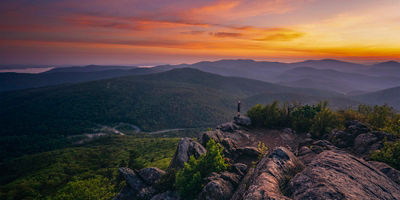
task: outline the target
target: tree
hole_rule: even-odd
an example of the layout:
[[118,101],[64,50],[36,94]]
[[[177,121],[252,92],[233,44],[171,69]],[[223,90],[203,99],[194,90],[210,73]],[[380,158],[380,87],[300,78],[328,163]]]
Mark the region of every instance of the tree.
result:
[[207,143],[206,147],[207,153],[202,155],[197,159],[194,158],[194,156],[191,156],[188,162],[186,162],[183,169],[177,172],[175,181],[175,185],[179,192],[181,196],[190,199],[192,199],[201,191],[204,178],[209,176],[212,172],[216,172],[225,171],[228,166],[225,162],[222,152],[224,148],[211,139]]
[[312,126],[311,127],[310,132],[314,138],[321,138],[324,134],[328,133],[334,128],[337,126],[337,119],[335,115],[329,108],[325,107],[322,110],[316,114],[313,120]]
[[262,126],[264,125],[265,117],[264,108],[261,104],[257,104],[248,111],[247,114],[248,117],[251,118],[252,124],[255,126]]

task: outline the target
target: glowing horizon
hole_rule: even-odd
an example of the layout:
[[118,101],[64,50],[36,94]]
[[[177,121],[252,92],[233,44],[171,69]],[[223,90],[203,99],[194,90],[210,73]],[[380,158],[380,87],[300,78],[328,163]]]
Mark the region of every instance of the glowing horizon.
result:
[[339,0],[335,1],[315,0],[236,0],[232,1],[216,0],[195,1],[159,0],[151,0],[144,2],[137,0],[79,0],[38,0],[34,1],[24,0],[3,0],[0,4],[0,44],[0,58],[3,64],[131,64],[193,63],[204,60],[235,59],[249,59],[288,62],[293,62],[311,59],[323,59],[328,58],[354,62],[374,62],[390,60],[400,60],[400,1],[390,0],[375,1],[371,0]]

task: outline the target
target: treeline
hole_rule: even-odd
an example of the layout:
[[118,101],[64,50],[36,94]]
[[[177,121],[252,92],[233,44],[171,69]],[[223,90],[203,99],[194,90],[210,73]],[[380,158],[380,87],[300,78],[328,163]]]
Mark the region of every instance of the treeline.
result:
[[264,106],[259,104],[250,109],[247,114],[251,119],[254,126],[274,129],[285,128],[291,128],[298,132],[304,133],[309,132],[316,138],[320,138],[325,134],[336,128],[337,129],[343,129],[346,121],[357,120],[365,124],[374,130],[382,131],[398,135],[400,135],[400,114],[395,111],[392,107],[385,105],[379,106],[359,105],[357,109],[343,109],[335,111],[331,110],[328,106],[328,101],[322,102],[316,105],[303,105],[295,103],[290,104],[286,103],[281,104],[277,101]]

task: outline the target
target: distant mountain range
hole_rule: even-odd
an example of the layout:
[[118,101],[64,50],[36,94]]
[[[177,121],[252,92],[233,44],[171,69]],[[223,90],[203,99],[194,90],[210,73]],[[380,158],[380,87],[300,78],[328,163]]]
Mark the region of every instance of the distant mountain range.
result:
[[345,94],[358,94],[386,89],[393,87],[400,86],[400,63],[393,61],[385,62],[372,65],[365,65],[329,59],[322,60],[310,60],[296,63],[264,62],[249,60],[221,60],[213,62],[206,61],[193,64],[167,65],[162,65],[151,68],[139,68],[123,66],[105,66],[93,65],[78,67],[71,67],[55,68],[51,70],[40,74],[0,73],[0,91],[6,91],[20,89],[33,88],[60,84],[81,82],[104,79],[122,76],[147,74],[166,71],[179,68],[194,68],[203,71],[217,74],[225,76],[231,76],[247,78],[280,84],[293,87],[322,89],[329,90]]

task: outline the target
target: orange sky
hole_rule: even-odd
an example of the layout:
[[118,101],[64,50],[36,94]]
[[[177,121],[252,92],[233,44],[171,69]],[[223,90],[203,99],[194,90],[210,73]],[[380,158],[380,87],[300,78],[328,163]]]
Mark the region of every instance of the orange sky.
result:
[[169,0],[78,0],[1,0],[0,5],[0,60],[5,64],[131,64],[190,63],[203,60],[212,60],[228,58],[249,58],[253,59],[290,62],[308,59],[333,58],[358,62],[372,62],[386,60],[400,60],[400,0],[266,0],[237,0],[231,1],[217,0],[187,1]]

